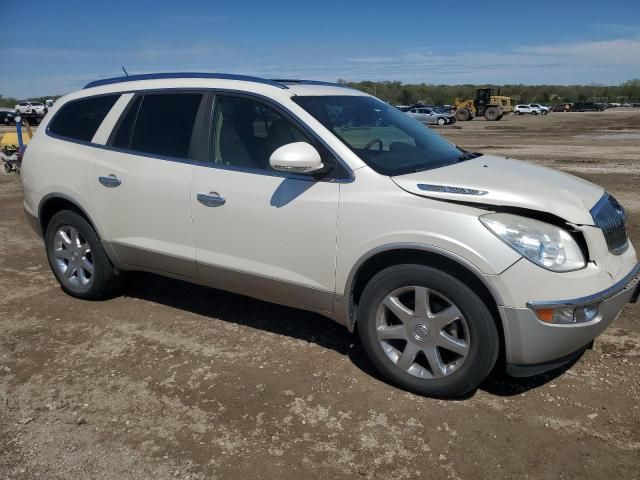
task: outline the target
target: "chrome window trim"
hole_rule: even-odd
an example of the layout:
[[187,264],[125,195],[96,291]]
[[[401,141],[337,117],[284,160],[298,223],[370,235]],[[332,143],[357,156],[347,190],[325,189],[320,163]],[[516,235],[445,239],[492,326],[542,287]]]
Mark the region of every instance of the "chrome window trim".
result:
[[637,284],[640,280],[640,263],[638,263],[625,277],[610,287],[594,294],[582,297],[567,300],[545,301],[533,301],[527,302],[526,306],[531,309],[566,307],[577,307],[600,302],[612,297],[629,287]]
[[[134,151],[95,143],[78,140],[58,135],[50,131],[48,125],[45,131],[46,135],[55,139],[89,147],[161,160],[182,163],[195,166],[236,171],[246,173],[317,182],[351,183],[355,181],[355,176],[353,171],[341,157],[315,132],[298,116],[280,103],[266,96],[252,92],[242,90],[215,88],[187,88],[176,87],[172,88],[144,89],[130,89],[117,92],[111,92],[103,94],[89,95],[65,102],[60,108],[70,102],[87,98],[108,95],[121,95],[127,93],[133,93],[134,95],[125,109],[114,125],[114,130],[118,125],[137,95],[143,95],[147,93],[170,92],[180,93],[195,92],[211,93],[214,95],[219,92],[251,97],[261,100],[281,110],[290,117],[306,132],[321,144],[335,159],[347,175],[347,178],[329,178],[325,179],[308,174],[304,174],[261,170],[239,167],[214,165],[210,162],[206,162]],[[210,107],[213,115],[213,102]],[[109,137],[111,141],[112,130]]]

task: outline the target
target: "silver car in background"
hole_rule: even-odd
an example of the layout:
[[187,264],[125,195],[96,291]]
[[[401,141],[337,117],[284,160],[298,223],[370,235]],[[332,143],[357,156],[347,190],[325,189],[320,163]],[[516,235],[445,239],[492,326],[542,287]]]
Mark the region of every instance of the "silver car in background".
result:
[[433,108],[423,107],[416,107],[404,112],[408,115],[424,124],[435,125],[446,125],[455,123],[456,119],[455,115],[448,113],[442,113]]

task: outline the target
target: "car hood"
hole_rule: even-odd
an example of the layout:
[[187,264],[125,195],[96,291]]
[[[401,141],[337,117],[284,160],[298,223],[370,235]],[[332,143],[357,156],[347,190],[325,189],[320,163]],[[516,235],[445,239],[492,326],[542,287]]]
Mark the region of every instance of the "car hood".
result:
[[598,186],[569,174],[548,168],[521,161],[488,155],[440,168],[392,177],[393,181],[402,189],[416,195],[447,201],[453,201],[486,205],[516,207],[550,213],[574,224],[593,225],[593,220],[589,211],[604,194],[604,190]]

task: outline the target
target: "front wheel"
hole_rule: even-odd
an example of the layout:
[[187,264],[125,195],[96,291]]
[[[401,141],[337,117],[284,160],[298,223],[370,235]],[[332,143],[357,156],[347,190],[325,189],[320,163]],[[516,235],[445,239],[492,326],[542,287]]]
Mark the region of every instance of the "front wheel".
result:
[[495,364],[499,348],[499,337],[491,314],[482,300],[461,281],[442,271],[421,265],[398,265],[384,270],[373,277],[364,290],[358,309],[358,333],[364,349],[373,364],[386,379],[402,388],[421,394],[437,397],[457,397],[472,391],[485,379]]
[[437,119],[437,123],[440,127],[441,126],[445,125],[446,121],[444,118],[439,118]]
[[120,284],[120,277],[107,255],[98,236],[87,220],[74,211],[65,210],[59,212],[52,217],[46,229],[45,238],[47,254],[50,266],[56,278],[65,292],[74,297],[90,300],[102,298],[112,294]]

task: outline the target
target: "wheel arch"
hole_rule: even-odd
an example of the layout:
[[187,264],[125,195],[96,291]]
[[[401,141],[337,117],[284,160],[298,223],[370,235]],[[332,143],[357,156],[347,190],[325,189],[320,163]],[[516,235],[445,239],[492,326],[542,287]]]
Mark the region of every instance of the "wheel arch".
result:
[[485,304],[491,313],[497,328],[500,339],[500,353],[504,352],[504,344],[505,338],[502,318],[498,307],[503,304],[500,294],[488,280],[479,268],[459,255],[439,247],[419,244],[396,244],[379,247],[362,256],[352,269],[347,281],[345,292],[348,323],[348,328],[353,331],[357,325],[357,309],[360,298],[367,284],[375,274],[386,268],[396,265],[405,264],[416,264],[436,268],[452,275],[461,280],[475,292]]
[[74,211],[83,217],[97,233],[98,231],[94,222],[84,208],[80,206],[80,204],[68,195],[63,193],[50,193],[41,199],[38,209],[39,226],[44,237],[48,224],[52,217],[58,212],[64,210],[69,210]]

